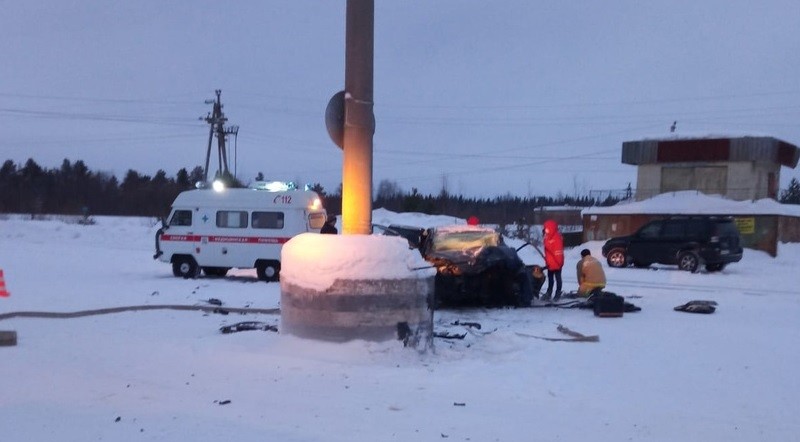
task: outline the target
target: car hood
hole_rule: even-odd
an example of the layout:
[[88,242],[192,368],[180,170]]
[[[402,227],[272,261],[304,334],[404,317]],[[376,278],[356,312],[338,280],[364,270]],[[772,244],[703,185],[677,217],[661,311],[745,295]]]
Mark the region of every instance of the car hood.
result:
[[457,250],[439,251],[430,253],[423,258],[435,265],[439,271],[446,271],[450,273],[465,274],[479,273],[484,270],[483,266],[479,266],[477,258],[484,247],[477,248]]
[[502,246],[487,246],[467,249],[433,252],[427,255],[425,259],[435,265],[440,272],[459,275],[479,274],[493,268],[499,268],[506,270],[515,271],[524,265],[513,248]]

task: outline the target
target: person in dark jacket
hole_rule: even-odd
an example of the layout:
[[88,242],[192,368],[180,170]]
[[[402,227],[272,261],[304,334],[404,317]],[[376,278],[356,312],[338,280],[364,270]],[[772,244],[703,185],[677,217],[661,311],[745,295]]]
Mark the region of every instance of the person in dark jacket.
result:
[[321,234],[338,234],[338,230],[335,226],[337,219],[336,215],[330,214],[327,219],[320,231]]
[[543,223],[543,238],[545,262],[548,271],[547,274],[548,285],[545,293],[541,298],[548,301],[553,293],[553,283],[554,277],[556,282],[556,290],[554,299],[559,300],[562,290],[562,280],[561,273],[564,263],[564,254],[563,239],[558,229],[558,224],[553,220],[548,220]]

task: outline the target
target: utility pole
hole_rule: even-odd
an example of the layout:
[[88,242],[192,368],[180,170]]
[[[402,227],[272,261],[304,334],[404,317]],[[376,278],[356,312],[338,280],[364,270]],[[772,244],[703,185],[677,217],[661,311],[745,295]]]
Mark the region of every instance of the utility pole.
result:
[[375,120],[373,112],[373,63],[374,41],[374,0],[347,0],[346,13],[345,83],[344,114],[344,123],[342,224],[344,234],[370,234],[372,217],[373,138],[375,127]]
[[326,127],[333,142],[343,150],[342,213],[343,234],[370,234],[372,217],[373,139],[375,128],[375,120],[373,109],[374,0],[347,0],[346,8],[345,59],[345,89],[334,94],[327,106],[325,116]]
[[223,178],[228,181],[232,176],[229,169],[228,162],[228,155],[226,145],[226,136],[231,135],[238,136],[238,126],[232,126],[226,129],[225,126],[227,119],[222,111],[223,106],[221,102],[221,90],[215,90],[216,100],[206,100],[204,104],[213,104],[212,112],[207,115],[204,119],[210,126],[207,150],[204,173],[204,181],[208,183],[208,177],[209,165],[211,154],[212,142],[215,134],[217,138],[217,145],[218,169],[215,178]]

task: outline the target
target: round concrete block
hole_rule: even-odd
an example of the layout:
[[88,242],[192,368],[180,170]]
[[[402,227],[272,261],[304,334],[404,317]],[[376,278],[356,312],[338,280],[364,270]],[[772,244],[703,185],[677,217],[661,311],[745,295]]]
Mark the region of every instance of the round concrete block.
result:
[[366,280],[337,280],[328,288],[321,291],[304,287],[281,281],[281,332],[305,338],[333,341],[344,341],[358,339],[377,341],[400,339],[408,346],[423,350],[431,346],[433,334],[433,303],[434,277],[421,278]]
[[400,339],[406,345],[423,351],[431,345],[433,332],[433,302],[435,270],[423,260],[418,250],[409,248],[408,241],[398,236],[370,235],[334,235],[306,233],[294,237],[283,246],[281,256],[281,332],[305,338],[333,341],[344,341],[358,339],[377,341]]

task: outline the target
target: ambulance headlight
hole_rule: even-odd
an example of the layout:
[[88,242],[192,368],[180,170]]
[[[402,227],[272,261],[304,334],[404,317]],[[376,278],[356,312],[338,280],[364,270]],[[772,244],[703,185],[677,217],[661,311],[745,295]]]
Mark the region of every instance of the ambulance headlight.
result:
[[225,184],[220,180],[216,180],[212,183],[212,187],[214,191],[220,192],[224,190],[225,188]]

